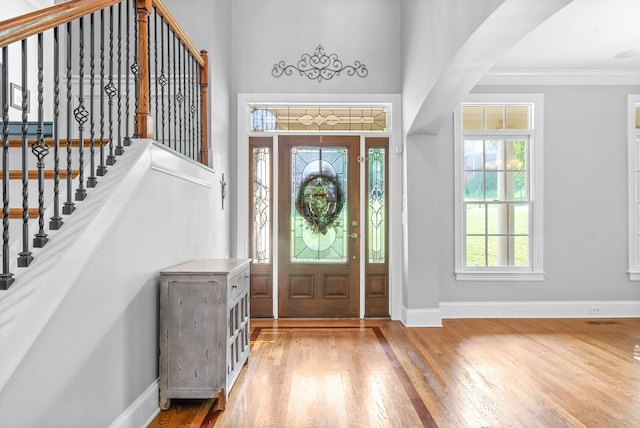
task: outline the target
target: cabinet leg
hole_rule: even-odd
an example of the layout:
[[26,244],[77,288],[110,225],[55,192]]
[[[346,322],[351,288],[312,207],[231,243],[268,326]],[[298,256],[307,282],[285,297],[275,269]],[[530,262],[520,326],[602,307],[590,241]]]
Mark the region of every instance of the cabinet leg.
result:
[[226,394],[224,389],[223,388],[217,396],[217,399],[214,405],[214,410],[217,411],[222,411],[225,409],[226,405]]
[[160,396],[159,405],[161,410],[168,410],[170,406],[170,399],[165,396],[166,395],[161,393]]

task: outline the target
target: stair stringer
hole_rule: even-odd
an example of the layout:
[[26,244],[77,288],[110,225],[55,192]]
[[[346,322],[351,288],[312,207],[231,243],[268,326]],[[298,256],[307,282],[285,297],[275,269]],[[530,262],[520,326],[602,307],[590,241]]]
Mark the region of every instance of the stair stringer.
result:
[[98,426],[105,426],[115,419],[157,379],[157,333],[159,270],[195,258],[226,256],[214,253],[218,244],[210,220],[217,214],[213,198],[214,172],[148,140],[137,140],[118,161],[118,170],[107,174],[47,246],[38,253],[38,263],[16,276],[16,283],[7,291],[0,294],[0,426],[86,426],[87,421]]

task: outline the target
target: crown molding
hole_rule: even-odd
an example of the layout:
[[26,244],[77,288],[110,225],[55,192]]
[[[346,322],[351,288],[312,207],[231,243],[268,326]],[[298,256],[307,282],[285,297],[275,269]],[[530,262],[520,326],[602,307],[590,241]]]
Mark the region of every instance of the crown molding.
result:
[[575,69],[556,69],[522,70],[495,69],[488,72],[478,83],[478,85],[640,85],[640,70],[632,70],[628,69],[620,70],[597,70]]

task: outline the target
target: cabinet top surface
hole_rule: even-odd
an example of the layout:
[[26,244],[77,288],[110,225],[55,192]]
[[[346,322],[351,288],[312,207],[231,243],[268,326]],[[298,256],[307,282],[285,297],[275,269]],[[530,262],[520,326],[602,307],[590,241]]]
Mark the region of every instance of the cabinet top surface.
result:
[[235,270],[249,265],[251,259],[197,259],[160,271],[162,275],[199,273],[222,274],[227,274]]

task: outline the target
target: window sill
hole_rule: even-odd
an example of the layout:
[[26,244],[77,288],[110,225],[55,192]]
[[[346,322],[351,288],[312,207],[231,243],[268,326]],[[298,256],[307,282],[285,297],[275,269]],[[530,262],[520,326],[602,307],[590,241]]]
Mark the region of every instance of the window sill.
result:
[[[544,281],[544,272],[525,272],[503,271],[479,271],[475,272],[466,271],[462,272],[455,272],[456,281],[493,281],[491,282],[500,281]],[[640,280],[640,273],[638,273],[638,280]]]
[[640,271],[628,271],[629,281],[640,281]]

